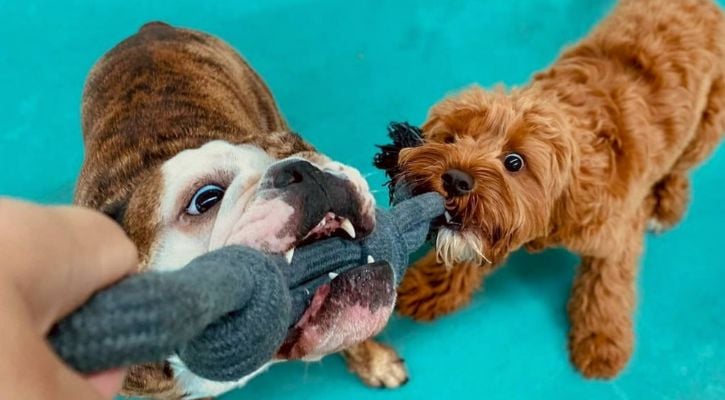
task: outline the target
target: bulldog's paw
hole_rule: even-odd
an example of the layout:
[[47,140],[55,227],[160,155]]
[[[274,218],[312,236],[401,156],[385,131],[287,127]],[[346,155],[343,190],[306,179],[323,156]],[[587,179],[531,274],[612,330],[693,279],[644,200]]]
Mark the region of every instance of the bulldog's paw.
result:
[[364,342],[349,348],[342,352],[349,370],[355,374],[367,385],[372,387],[394,389],[406,384],[409,380],[406,368],[404,362],[393,348],[370,339]]
[[570,342],[570,354],[572,362],[581,373],[587,378],[602,379],[609,379],[614,377],[626,366],[631,354],[631,341],[624,338],[616,338],[612,335],[608,335],[601,332],[594,332],[577,338],[578,335],[572,335]]

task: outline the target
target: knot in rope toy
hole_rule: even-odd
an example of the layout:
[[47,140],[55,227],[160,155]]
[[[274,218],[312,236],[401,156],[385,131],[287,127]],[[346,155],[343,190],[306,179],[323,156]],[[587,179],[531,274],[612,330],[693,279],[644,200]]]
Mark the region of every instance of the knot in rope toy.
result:
[[245,246],[228,246],[200,256],[182,268],[171,272],[149,272],[129,277],[95,294],[87,303],[54,326],[48,337],[50,344],[65,361],[80,372],[87,373],[135,364],[164,360],[175,353],[196,375],[215,381],[234,381],[252,373],[274,357],[284,340],[289,328],[300,319],[317,288],[330,280],[330,273],[339,274],[372,262],[392,269],[396,286],[405,272],[409,255],[423,245],[429,234],[431,222],[445,212],[444,200],[438,193],[427,193],[411,198],[411,190],[404,183],[392,181],[399,172],[396,165],[401,148],[420,145],[422,141],[420,130],[405,123],[392,123],[388,129],[393,145],[380,146],[381,152],[375,156],[375,165],[385,170],[391,180],[389,184],[392,209],[376,209],[376,229],[361,242],[332,238],[316,242],[297,249],[290,264],[281,256],[265,254]]

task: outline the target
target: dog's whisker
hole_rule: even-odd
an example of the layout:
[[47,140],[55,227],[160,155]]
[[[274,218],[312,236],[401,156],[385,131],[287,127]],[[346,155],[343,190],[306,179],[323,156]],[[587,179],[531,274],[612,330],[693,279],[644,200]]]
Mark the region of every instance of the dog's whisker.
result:
[[303,382],[307,383],[309,375],[309,368],[311,363],[307,363],[303,364],[305,365],[303,373]]

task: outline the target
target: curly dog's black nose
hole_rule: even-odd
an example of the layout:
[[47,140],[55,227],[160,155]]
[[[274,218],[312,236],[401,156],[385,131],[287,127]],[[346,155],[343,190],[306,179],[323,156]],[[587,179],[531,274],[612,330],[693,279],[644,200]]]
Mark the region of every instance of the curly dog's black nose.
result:
[[472,191],[474,186],[474,180],[472,176],[465,172],[457,169],[451,169],[442,174],[443,188],[445,189],[449,196],[461,196]]

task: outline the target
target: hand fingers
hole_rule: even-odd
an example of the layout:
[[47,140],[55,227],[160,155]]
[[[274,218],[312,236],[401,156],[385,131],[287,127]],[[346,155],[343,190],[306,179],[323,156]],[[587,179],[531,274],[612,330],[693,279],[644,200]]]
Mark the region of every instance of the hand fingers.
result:
[[106,399],[113,399],[116,394],[118,394],[121,389],[126,372],[125,369],[114,369],[116,370],[107,371],[89,376],[86,377],[86,381],[92,386]]
[[134,270],[137,264],[136,249],[119,226],[102,214],[86,209],[70,207],[45,207],[9,200],[0,200],[0,253],[7,257],[0,272],[6,273],[14,283],[28,307],[36,326],[44,334],[55,321],[80,305],[95,291],[115,281]]
[[72,371],[60,361],[40,335],[32,333],[35,324],[27,313],[26,306],[15,290],[3,282],[0,294],[0,305],[3,309],[0,313],[0,324],[3,328],[3,335],[0,344],[0,388],[2,388],[2,398],[15,399],[62,399],[101,400],[105,398],[80,376]]
[[[71,248],[77,249],[67,258],[68,262],[54,276],[60,284],[47,288],[49,296],[39,307],[47,307],[50,302],[57,304],[57,309],[44,312],[49,327],[51,323],[75,309],[96,291],[135,271],[138,265],[136,248],[117,224],[105,215],[86,209],[64,207],[53,210],[68,228],[68,233],[71,237]],[[58,301],[61,296],[64,301]],[[55,288],[55,294],[51,291]]]

